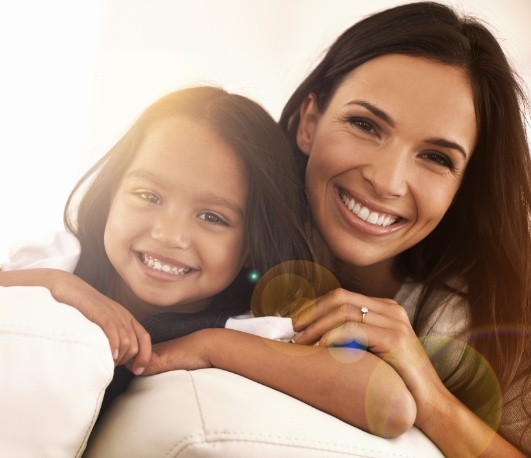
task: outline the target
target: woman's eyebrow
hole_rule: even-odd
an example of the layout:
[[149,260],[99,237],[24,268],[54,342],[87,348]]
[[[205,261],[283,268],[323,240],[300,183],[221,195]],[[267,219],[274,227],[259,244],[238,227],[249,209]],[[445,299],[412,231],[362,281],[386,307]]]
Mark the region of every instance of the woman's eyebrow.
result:
[[[395,123],[393,119],[384,111],[369,102],[362,100],[354,100],[347,103],[347,105],[357,105],[362,106],[381,119],[391,127],[395,127]],[[465,150],[462,146],[455,142],[441,138],[431,138],[426,140],[427,143],[431,143],[445,148],[449,148],[457,150],[464,158],[466,160],[468,156]]]
[[359,105],[365,108],[375,115],[381,119],[391,127],[395,127],[395,123],[393,119],[386,113],[382,110],[375,106],[369,102],[362,100],[354,100],[347,103],[347,105]]
[[441,138],[431,138],[426,140],[428,144],[429,143],[430,143],[446,148],[450,148],[455,150],[459,152],[464,158],[466,160],[468,156],[464,148],[460,145],[458,143]]

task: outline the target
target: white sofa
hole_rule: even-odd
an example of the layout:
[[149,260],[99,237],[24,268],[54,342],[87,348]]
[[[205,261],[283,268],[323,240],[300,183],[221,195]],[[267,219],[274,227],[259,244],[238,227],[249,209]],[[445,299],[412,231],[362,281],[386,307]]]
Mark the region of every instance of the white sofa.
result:
[[415,427],[397,439],[386,440],[361,431],[286,395],[234,374],[216,369],[207,369],[190,372],[176,371],[135,379],[126,393],[116,400],[97,427],[93,428],[104,390],[112,376],[113,364],[106,337],[100,329],[72,308],[56,303],[45,288],[0,287],[0,364],[2,368],[0,383],[0,455],[19,458],[108,458],[195,457],[251,458],[274,457],[288,458],[371,457],[441,457],[440,451]]

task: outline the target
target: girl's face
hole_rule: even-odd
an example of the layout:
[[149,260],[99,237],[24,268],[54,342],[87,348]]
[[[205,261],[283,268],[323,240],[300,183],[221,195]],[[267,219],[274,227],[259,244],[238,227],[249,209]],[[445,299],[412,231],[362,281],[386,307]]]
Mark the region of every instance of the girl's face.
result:
[[297,139],[300,148],[308,157],[306,184],[314,221],[327,246],[335,257],[351,266],[389,266],[392,259],[424,238],[436,227],[449,207],[459,187],[476,141],[477,131],[472,89],[466,74],[461,69],[424,59],[401,55],[385,55],[366,62],[353,71],[338,88],[325,111],[320,114],[312,94],[301,107],[301,119]]
[[162,120],[150,128],[133,161],[118,185],[111,206],[105,230],[104,243],[110,261],[123,281],[121,293],[129,301],[126,305],[136,317],[140,318],[165,311],[193,312],[205,308],[213,297],[232,282],[242,267],[248,255],[248,245],[246,240],[245,219],[248,190],[248,178],[243,162],[218,134],[209,127],[183,118]]

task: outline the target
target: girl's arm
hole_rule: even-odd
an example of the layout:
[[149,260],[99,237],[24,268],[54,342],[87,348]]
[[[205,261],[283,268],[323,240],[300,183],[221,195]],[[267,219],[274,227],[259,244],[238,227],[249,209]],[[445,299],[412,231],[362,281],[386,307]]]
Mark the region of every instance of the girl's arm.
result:
[[[417,411],[415,425],[425,433],[440,449],[446,456],[473,457],[515,457],[525,456],[499,435],[449,392],[440,379],[421,343],[414,332],[404,309],[393,300],[371,298],[339,289],[317,300],[310,309],[300,315],[294,322],[294,329],[301,333],[294,339],[301,344],[312,344],[318,341],[320,346],[343,344],[352,341],[363,342],[371,352],[380,357],[392,366],[405,382],[416,403]],[[364,305],[368,310],[363,323],[361,309]]]
[[87,318],[100,326],[108,338],[113,356],[116,365],[123,364],[134,359],[133,370],[137,373],[148,364],[151,353],[151,342],[149,334],[131,314],[126,308],[102,294],[76,275],[62,270],[45,268],[0,271],[0,286],[39,286],[47,288],[51,293],[55,300],[78,309]]
[[386,363],[376,356],[362,350],[343,348],[297,345],[276,341],[229,329],[205,329],[181,338],[154,345],[151,361],[142,375],[147,375],[177,369],[191,370],[201,368],[214,367],[233,372],[283,392],[364,430],[385,437],[396,437],[409,429],[414,422],[416,411],[414,400],[397,373]]

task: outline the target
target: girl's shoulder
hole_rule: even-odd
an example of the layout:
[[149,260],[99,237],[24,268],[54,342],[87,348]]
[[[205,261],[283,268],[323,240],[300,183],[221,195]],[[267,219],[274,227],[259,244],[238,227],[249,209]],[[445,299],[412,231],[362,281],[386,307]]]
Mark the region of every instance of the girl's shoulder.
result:
[[11,246],[9,252],[7,261],[1,264],[1,270],[5,271],[10,270],[37,268],[53,268],[73,272],[78,262],[81,251],[79,240],[71,233],[63,231],[53,233],[39,241],[20,241]]

